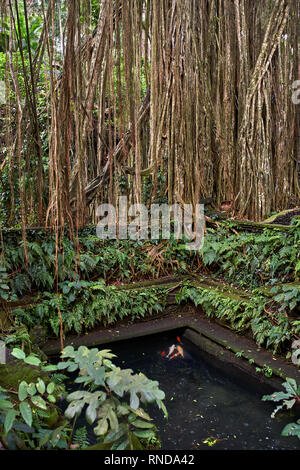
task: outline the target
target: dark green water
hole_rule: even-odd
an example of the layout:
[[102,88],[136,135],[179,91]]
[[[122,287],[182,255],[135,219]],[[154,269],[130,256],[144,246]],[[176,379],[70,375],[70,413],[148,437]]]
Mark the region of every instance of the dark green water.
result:
[[[177,332],[148,337],[100,346],[99,349],[110,348],[118,357],[114,362],[121,367],[130,368],[135,372],[143,372],[148,378],[158,381],[167,396],[165,401],[170,419],[165,420],[161,411],[152,405],[148,410],[159,430],[163,450],[219,449],[244,450],[279,450],[300,449],[300,440],[295,437],[282,437],[281,432],[285,424],[295,421],[296,417],[285,414],[272,419],[270,416],[274,408],[274,403],[261,401],[261,396],[271,391],[263,388],[258,379],[257,387],[250,386],[239,376],[221,371],[198,350],[194,345],[183,339],[184,358],[179,357],[171,360],[161,357],[161,352],[176,342]],[[213,446],[203,443],[208,437],[217,442]],[[78,425],[82,426],[84,422],[80,419]]]

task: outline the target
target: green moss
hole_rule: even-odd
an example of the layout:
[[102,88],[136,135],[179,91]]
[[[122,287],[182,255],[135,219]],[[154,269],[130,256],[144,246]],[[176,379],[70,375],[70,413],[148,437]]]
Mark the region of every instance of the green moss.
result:
[[6,364],[0,364],[0,385],[4,388],[9,390],[10,389],[17,391],[19,386],[20,382],[24,380],[28,383],[35,382],[41,376],[45,382],[51,382],[47,374],[36,367],[26,364],[22,361],[18,360],[14,360]]
[[263,223],[271,223],[279,216],[285,215],[286,214],[290,212],[294,212],[295,210],[296,209],[292,209],[290,210],[284,210],[280,212],[274,214],[270,217],[263,221]]

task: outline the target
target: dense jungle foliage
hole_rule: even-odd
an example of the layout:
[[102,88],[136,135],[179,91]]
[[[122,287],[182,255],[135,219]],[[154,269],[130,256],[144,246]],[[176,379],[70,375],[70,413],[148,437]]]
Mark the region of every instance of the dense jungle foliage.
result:
[[[288,351],[292,340],[299,337],[300,323],[297,318],[300,296],[299,282],[300,268],[299,252],[300,248],[300,226],[297,220],[287,233],[272,229],[266,229],[260,234],[232,231],[230,223],[226,223],[216,229],[208,228],[203,248],[200,252],[191,252],[185,249],[183,243],[176,241],[139,242],[133,241],[105,242],[92,235],[93,228],[87,229],[74,241],[64,237],[63,249],[57,253],[54,235],[33,231],[27,244],[28,248],[28,263],[26,267],[22,239],[17,243],[9,231],[4,234],[7,239],[2,255],[0,294],[4,301],[10,301],[8,317],[12,319],[11,327],[6,333],[11,343],[15,331],[25,328],[29,330],[38,324],[44,327],[47,334],[59,336],[60,320],[57,311],[61,312],[64,334],[85,332],[98,325],[109,325],[125,318],[132,321],[163,311],[166,306],[169,286],[133,287],[129,292],[123,288],[133,282],[171,276],[179,279],[180,292],[176,296],[176,302],[190,301],[197,306],[201,305],[207,316],[222,320],[239,332],[250,330],[258,344],[274,350]],[[212,286],[208,289],[193,286],[189,280],[179,278],[186,275],[203,276],[215,281],[223,279],[224,291]],[[29,298],[24,306],[17,304],[24,296]]]
[[[300,330],[299,111],[299,0],[0,0],[0,347],[5,346],[9,364],[0,364],[0,449],[85,449],[90,445],[86,426],[75,428],[81,411],[99,439],[96,448],[113,450],[156,449],[161,445],[156,426],[148,413],[147,405],[154,402],[167,419],[165,395],[157,382],[114,365],[112,350],[64,347],[66,339],[95,332],[171,316],[188,307],[198,316],[209,319],[251,340],[291,366],[293,351],[300,352]],[[187,251],[185,237],[153,240],[100,240],[96,235],[100,203],[117,206],[121,195],[131,204],[143,204],[148,209],[154,204],[205,206],[205,235],[202,250]],[[299,387],[294,379],[284,377],[284,392],[265,396],[264,401],[282,402],[274,412],[299,405]],[[53,366],[42,348],[50,341],[60,345],[61,361]],[[270,225],[272,216],[293,209],[287,226]],[[283,428],[284,436],[300,436],[298,421]],[[79,388],[69,394],[65,385],[72,373]],[[273,369],[265,365],[255,370],[271,378]],[[69,404],[62,414],[60,406],[65,397]],[[236,356],[251,362],[243,350]]]

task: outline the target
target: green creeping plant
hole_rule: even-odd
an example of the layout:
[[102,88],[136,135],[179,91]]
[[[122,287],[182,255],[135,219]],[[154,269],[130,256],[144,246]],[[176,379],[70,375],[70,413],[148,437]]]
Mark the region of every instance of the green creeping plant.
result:
[[[264,396],[262,398],[263,401],[282,402],[275,409],[271,415],[272,419],[280,409],[281,410],[285,407],[288,411],[296,405],[300,403],[300,386],[298,386],[295,380],[291,378],[286,378],[286,381],[282,385],[285,390],[284,392],[274,392],[273,394]],[[290,423],[286,425],[282,431],[282,436],[297,436],[300,440],[300,419],[295,423]]]

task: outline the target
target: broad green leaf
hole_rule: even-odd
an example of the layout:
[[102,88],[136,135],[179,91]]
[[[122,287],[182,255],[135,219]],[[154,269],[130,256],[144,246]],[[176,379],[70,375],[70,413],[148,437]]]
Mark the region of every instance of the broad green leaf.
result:
[[32,396],[36,394],[36,388],[37,388],[35,384],[34,383],[30,383],[27,388],[27,390],[29,394],[30,395]]
[[107,418],[104,418],[99,420],[97,425],[94,429],[94,433],[98,436],[105,435],[108,429],[108,422]]
[[78,364],[74,363],[71,363],[68,368],[67,370],[70,372],[73,372],[77,370],[78,368]]
[[70,401],[77,400],[86,399],[90,397],[91,395],[91,393],[86,391],[79,391],[81,390],[73,392],[67,396],[67,401],[72,402]]
[[129,432],[130,446],[130,450],[145,450],[140,442],[139,438],[136,436],[131,432]]
[[297,384],[295,380],[291,378],[287,378],[285,384],[284,382],[283,386],[287,391],[287,392],[292,394],[296,394],[297,390]]
[[151,417],[141,408],[139,408],[135,410],[132,410],[136,415],[148,421],[152,421]]
[[74,358],[76,354],[75,353],[73,346],[68,346],[64,348],[61,354],[64,357],[69,357]]
[[48,366],[43,366],[42,369],[44,371],[49,371],[49,372],[53,371],[57,371],[57,365],[46,365]]
[[66,369],[73,364],[71,361],[68,361],[64,362],[59,362],[57,365],[57,370],[62,370]]
[[46,387],[44,381],[41,379],[39,379],[37,384],[36,387],[39,393],[43,395],[45,393]]
[[32,396],[31,399],[32,403],[39,408],[40,408],[46,411],[47,407],[45,400],[40,396]]
[[47,392],[48,394],[52,394],[54,392],[55,388],[55,384],[52,382],[50,382],[47,386]]
[[105,369],[106,368],[102,367],[101,368],[97,370],[95,369],[93,373],[94,374],[91,374],[94,380],[95,385],[104,385],[104,379]]
[[26,381],[22,381],[19,385],[18,394],[19,400],[21,401],[25,400],[28,396],[28,390],[27,392],[28,385]]
[[37,410],[36,410],[39,416],[43,418],[49,418],[51,414],[51,410],[49,409],[45,410],[39,409]]
[[125,416],[123,415],[128,415],[129,413],[129,406],[126,404],[123,403],[119,405],[118,404],[117,409],[118,415]]
[[155,433],[153,431],[149,430],[134,430],[133,432],[137,437],[147,439],[154,437],[155,437]]
[[48,431],[44,436],[43,438],[39,440],[39,447],[42,448],[49,440],[51,436],[51,431]]
[[41,360],[37,357],[33,356],[29,356],[24,359],[24,362],[31,365],[38,366],[41,364]]
[[19,431],[20,431],[24,433],[32,433],[34,432],[34,428],[33,427],[29,427],[28,425],[21,421],[15,421],[14,426],[13,424],[13,429]]
[[9,287],[5,284],[1,284],[0,287],[1,288],[5,290],[9,290]]
[[84,383],[86,385],[90,383],[93,383],[93,379],[92,377],[80,376],[82,377],[77,377],[74,382],[77,383]]
[[108,416],[112,430],[116,429],[117,430],[119,429],[119,425],[117,416],[113,409],[111,408],[109,408],[108,412]]
[[19,406],[19,409],[24,420],[26,424],[30,427],[31,427],[32,423],[32,411],[30,406],[28,402],[21,402]]
[[134,391],[131,391],[130,396],[130,406],[133,410],[137,410],[139,406],[139,399],[137,395]]
[[129,443],[129,439],[128,436],[125,436],[125,437],[121,439],[117,442],[115,443],[111,446],[111,450],[117,450],[119,451],[124,450],[128,447]]
[[0,403],[0,409],[8,409],[13,408],[13,404],[10,401],[6,400],[2,400],[1,398]]
[[281,434],[283,436],[298,436],[300,439],[300,424],[294,423],[288,423],[284,428]]
[[26,355],[22,350],[18,348],[14,348],[12,352],[11,353],[12,355],[18,359],[25,359]]
[[289,393],[281,392],[277,392],[270,395],[266,395],[262,397],[262,401],[273,401],[275,402],[280,401],[285,399],[290,398],[290,394]]
[[11,409],[7,412],[5,419],[4,426],[4,430],[5,434],[9,434],[8,433],[12,427],[16,417],[18,414],[17,410]]
[[106,436],[104,440],[104,443],[111,443],[115,442],[121,438],[127,431],[126,426],[125,424],[121,424],[119,429],[117,431],[115,430],[110,431]]
[[154,427],[154,424],[138,419],[131,424],[135,427],[145,429],[150,429]]
[[93,424],[96,419],[97,415],[97,412],[98,402],[92,401],[86,410],[86,416],[87,422],[91,425]]
[[162,401],[159,400],[157,403],[160,409],[162,409],[163,412],[166,419],[168,419],[168,414],[167,409],[165,405]]
[[85,404],[85,401],[83,400],[75,400],[77,401],[72,401],[65,411],[65,416],[70,419],[74,418],[75,415],[79,415],[81,412]]

